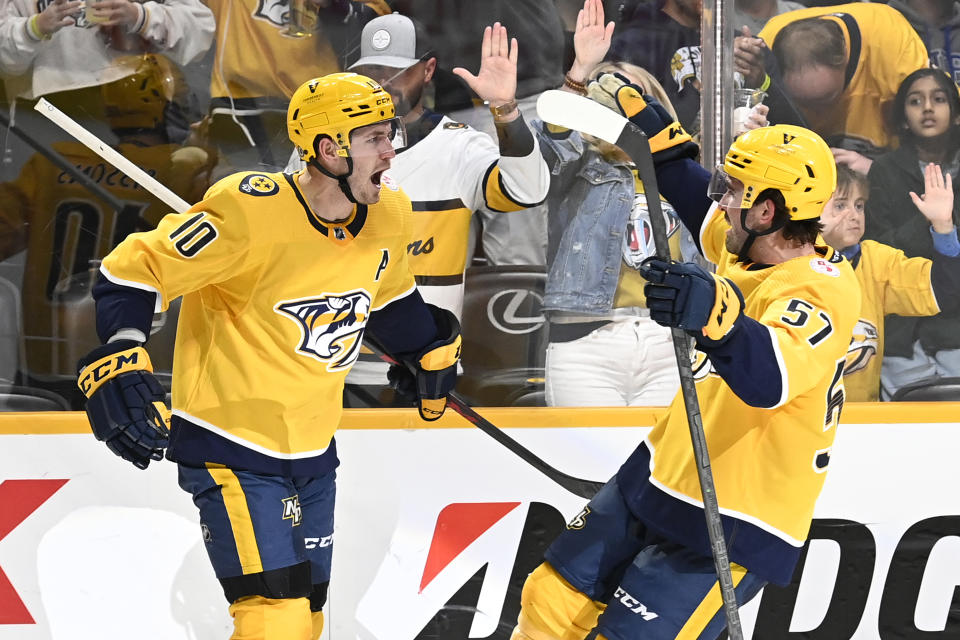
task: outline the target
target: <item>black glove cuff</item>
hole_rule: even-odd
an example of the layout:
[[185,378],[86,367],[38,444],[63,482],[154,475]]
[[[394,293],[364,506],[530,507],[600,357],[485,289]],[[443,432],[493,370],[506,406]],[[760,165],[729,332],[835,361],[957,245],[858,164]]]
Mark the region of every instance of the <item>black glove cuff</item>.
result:
[[699,145],[691,141],[688,141],[681,144],[666,148],[653,154],[652,157],[654,164],[661,164],[675,160],[688,158],[694,160],[699,156],[700,150]]

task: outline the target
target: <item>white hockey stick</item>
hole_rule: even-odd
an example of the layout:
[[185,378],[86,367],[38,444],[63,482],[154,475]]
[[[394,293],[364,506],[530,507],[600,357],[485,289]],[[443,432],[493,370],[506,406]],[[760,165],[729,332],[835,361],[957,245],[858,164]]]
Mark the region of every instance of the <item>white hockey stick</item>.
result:
[[[588,98],[564,91],[549,90],[542,93],[537,102],[538,115],[546,122],[592,135],[620,147],[634,162],[645,191],[657,256],[670,259],[669,247],[652,157],[647,137],[642,130],[623,116]],[[697,466],[709,538],[711,543],[716,572],[721,589],[730,640],[743,640],[735,593],[711,467],[689,355],[689,338],[681,328],[671,330],[685,408]]]
[[35,109],[63,129],[80,142],[99,155],[117,169],[124,173],[153,195],[180,214],[190,208],[189,204],[126,158],[121,154],[109,146],[88,130],[65,114],[42,97],[35,105]]

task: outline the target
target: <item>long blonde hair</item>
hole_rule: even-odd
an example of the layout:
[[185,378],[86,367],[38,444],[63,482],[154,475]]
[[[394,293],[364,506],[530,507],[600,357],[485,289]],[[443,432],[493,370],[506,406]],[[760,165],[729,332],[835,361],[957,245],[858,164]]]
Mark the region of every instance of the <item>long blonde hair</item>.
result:
[[[588,75],[588,79],[594,79],[603,73],[618,73],[625,76],[633,82],[641,86],[643,93],[654,97],[662,104],[671,117],[677,119],[676,111],[662,86],[652,74],[642,67],[626,62],[605,61],[594,67]],[[610,143],[588,135],[583,135],[584,140],[608,162],[630,162],[629,158],[622,150]],[[614,108],[608,104],[607,108]]]

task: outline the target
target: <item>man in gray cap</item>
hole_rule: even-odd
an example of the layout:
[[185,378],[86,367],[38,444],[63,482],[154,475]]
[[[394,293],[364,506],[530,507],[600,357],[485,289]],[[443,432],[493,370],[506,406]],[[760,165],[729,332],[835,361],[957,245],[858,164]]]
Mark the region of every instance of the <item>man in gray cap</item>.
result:
[[[498,22],[484,29],[479,73],[475,75],[462,68],[453,69],[490,108],[500,148],[489,136],[423,106],[424,91],[437,69],[437,60],[431,54],[421,26],[401,14],[390,14],[370,20],[362,31],[361,58],[348,69],[379,81],[393,98],[397,115],[403,120],[407,130],[406,147],[397,154],[387,174],[410,196],[413,206],[408,257],[421,294],[428,302],[462,315],[464,274],[471,251],[469,244],[471,217],[481,207],[496,212],[520,211],[543,202],[549,187],[549,172],[534,138],[516,104],[518,44]],[[352,370],[347,384],[384,385],[386,368],[360,359]],[[296,156],[288,166],[288,171],[303,168]]]

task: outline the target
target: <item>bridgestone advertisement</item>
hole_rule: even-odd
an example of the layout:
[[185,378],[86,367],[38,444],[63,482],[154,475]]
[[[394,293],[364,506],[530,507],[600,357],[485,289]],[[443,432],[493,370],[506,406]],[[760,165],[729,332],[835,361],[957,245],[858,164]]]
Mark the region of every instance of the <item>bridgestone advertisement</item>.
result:
[[[349,414],[337,437],[340,456],[333,567],[325,639],[414,640],[507,639],[517,619],[521,585],[555,535],[580,512],[586,500],[563,490],[486,435],[452,415],[429,430],[406,414],[384,412],[353,419]],[[165,460],[141,472],[113,455],[80,428],[82,416],[70,413],[70,428],[30,431],[28,414],[9,420],[0,415],[0,640],[159,640],[228,638],[232,629],[226,602],[207,560],[202,533],[191,498],[177,486],[175,466]],[[745,638],[845,640],[960,638],[960,445],[960,425],[954,423],[872,424],[841,425],[807,547],[789,588],[769,587],[741,610]],[[584,422],[585,412],[552,412],[546,422],[535,409],[482,410],[496,424],[550,424],[505,430],[564,473],[596,481],[610,477],[653,422],[624,426],[626,413],[604,410]],[[307,539],[307,545],[330,545],[331,540]]]

